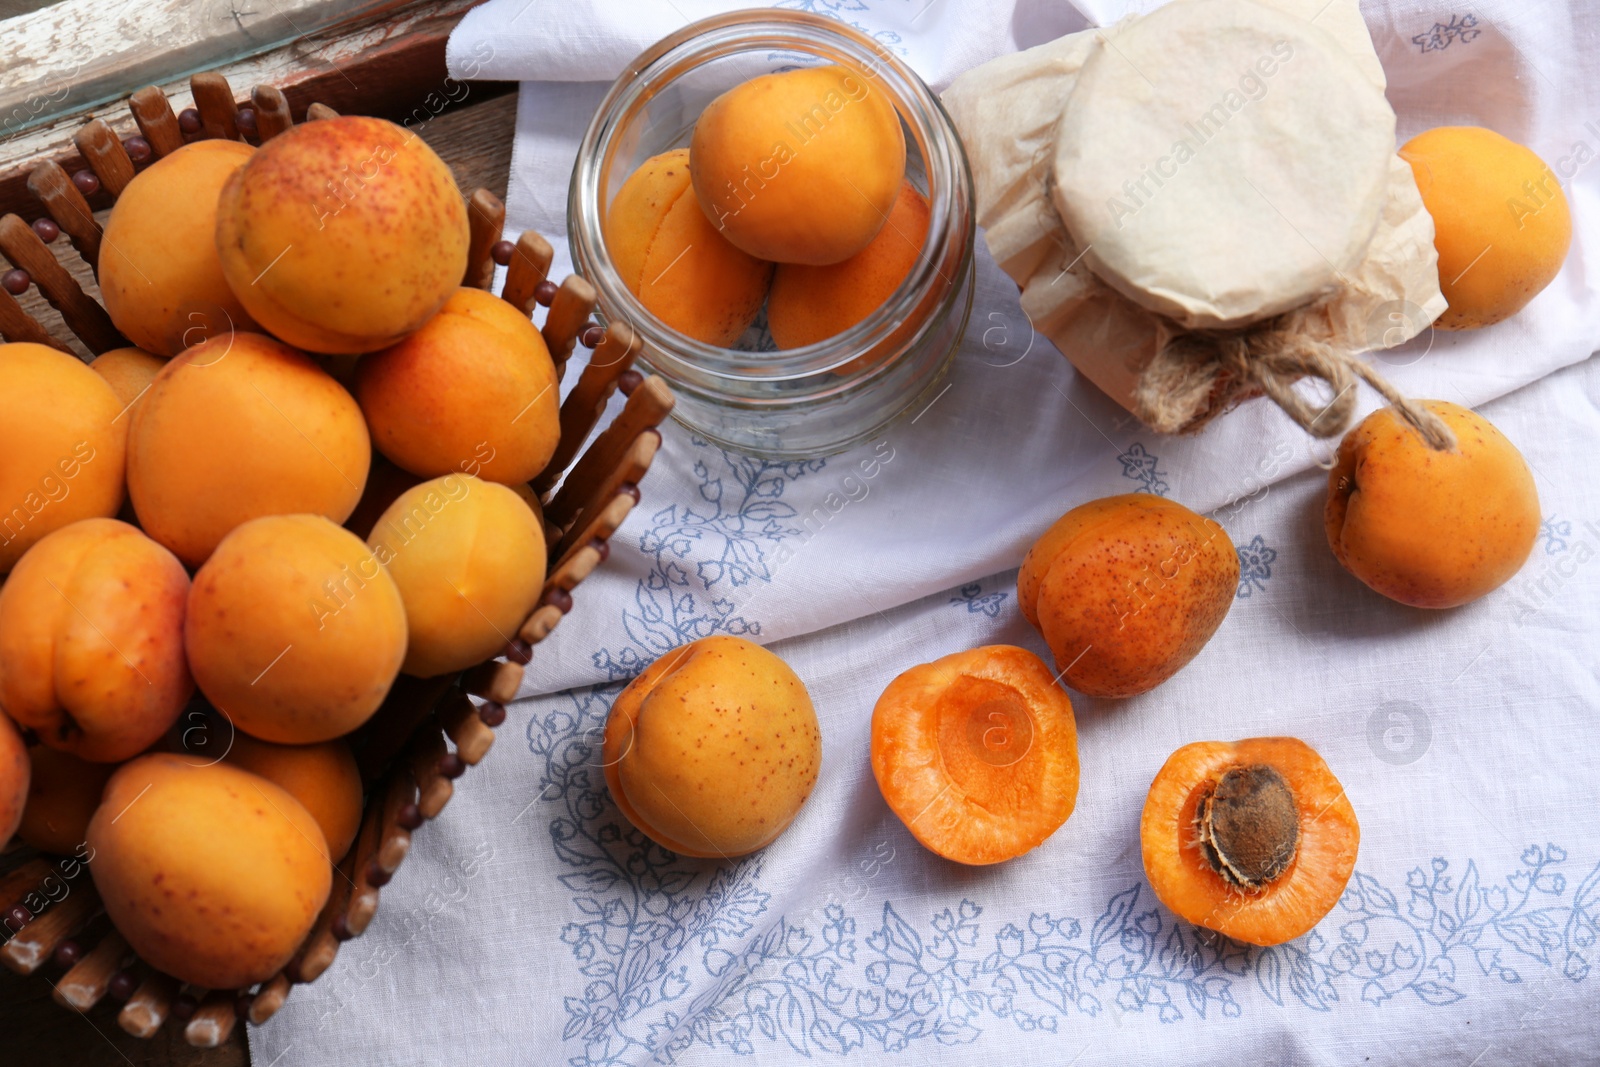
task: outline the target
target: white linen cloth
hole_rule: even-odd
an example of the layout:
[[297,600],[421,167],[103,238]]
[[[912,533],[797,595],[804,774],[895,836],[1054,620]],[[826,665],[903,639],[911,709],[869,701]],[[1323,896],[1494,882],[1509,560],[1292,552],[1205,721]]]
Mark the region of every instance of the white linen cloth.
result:
[[[1402,391],[1477,406],[1520,446],[1534,468],[1546,520],[1532,559],[1510,586],[1462,610],[1428,614],[1382,600],[1337,567],[1320,528],[1329,442],[1314,442],[1265,401],[1251,402],[1193,438],[1162,438],[1143,429],[1031,334],[1012,283],[980,255],[977,306],[945,392],[867,446],[819,462],[774,464],[726,453],[674,427],[606,567],[578,590],[576,610],[539,649],[493,754],[465,777],[442,818],[420,831],[371,928],[250,1040],[256,1064],[597,1064],[771,1062],[1038,1063],[1575,1064],[1595,1058],[1600,950],[1600,691],[1594,639],[1600,597],[1600,365],[1595,279],[1600,253],[1600,61],[1583,46],[1600,32],[1600,12],[1582,4],[1494,2],[1467,8],[1394,0],[1365,8],[1405,137],[1444,122],[1488,125],[1537,150],[1565,185],[1577,233],[1563,274],[1517,318],[1476,334],[1429,333],[1377,361]],[[1197,660],[1157,691],[1119,703],[1076,696],[1083,778],[1075,816],[1035,853],[992,869],[963,869],[924,852],[885,807],[867,765],[870,710],[888,680],[909,666],[982,643],[1009,642],[1049,654],[1015,607],[1015,570],[1028,544],[1066,509],[1097,496],[1139,490],[1164,494],[1219,519],[1241,552],[1242,580],[1231,615]],[[684,859],[650,848],[612,806],[598,768],[598,726],[620,685],[666,649],[709,633],[738,633],[774,647],[810,686],[825,738],[822,780],[792,829],[762,853],[734,864]],[[1312,934],[1274,950],[1245,949],[1182,924],[1155,901],[1139,864],[1138,815],[1155,769],[1184,742],[1292,733],[1319,749],[1345,786],[1363,825],[1358,871],[1343,901]],[[644,47],[692,19],[740,5],[706,0],[494,0],[466,16],[449,44],[454,74],[522,80],[507,227],[550,236],[565,268],[565,191],[577,143],[609,81]],[[897,50],[938,89],[971,64],[1121,16],[1131,5],[1099,0],[952,0],[790,0],[863,27]]]

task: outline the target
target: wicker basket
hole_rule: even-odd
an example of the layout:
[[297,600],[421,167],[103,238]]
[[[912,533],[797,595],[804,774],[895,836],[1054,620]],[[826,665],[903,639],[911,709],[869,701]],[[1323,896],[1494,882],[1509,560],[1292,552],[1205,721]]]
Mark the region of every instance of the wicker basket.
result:
[[[140,962],[106,919],[83,858],[31,857],[0,876],[0,915],[9,938],[0,947],[0,962],[23,975],[37,971],[70,938],[82,954],[54,985],[55,1001],[84,1012],[113,991],[128,996],[118,1018],[123,1030],[148,1039],[175,1018],[190,1045],[212,1048],[227,1041],[238,1018],[261,1024],[280,1008],[295,983],[314,981],[333,962],[340,942],[363,933],[373,919],[380,892],[406,856],[413,832],[443,809],[463,771],[485,757],[533,650],[571,608],[573,588],[608,557],[607,541],[639,499],[638,487],[661,443],[658,427],[674,403],[666,384],[630,369],[640,345],[625,325],[605,329],[585,370],[560,408],[560,443],[547,469],[532,485],[542,501],[549,549],[548,574],[541,600],[503,656],[460,674],[424,680],[401,675],[383,706],[351,739],[367,790],[361,829],[349,853],[337,862],[330,898],[305,942],[281,974],[249,990],[194,990]],[[575,275],[556,287],[544,283],[554,254],[545,238],[526,232],[514,246],[502,298],[528,315],[538,303],[549,307],[542,329],[560,376],[594,311],[595,290]],[[12,213],[0,219],[0,253],[29,276],[83,346],[95,354],[127,345],[100,304],[90,297],[27,222]],[[89,267],[97,264],[102,232],[85,197],[59,163],[36,166],[26,183]],[[479,189],[468,200],[472,244],[464,284],[488,290],[494,275],[493,249],[500,239],[505,207],[492,193]],[[111,128],[98,118],[84,126],[74,140],[104,190],[115,199],[138,169]],[[182,147],[187,138],[164,92],[152,86],[133,94],[128,105],[155,159]],[[194,76],[191,85],[202,129],[189,140],[211,137],[240,138],[237,103],[225,79],[215,73]],[[0,335],[7,341],[32,341],[71,351],[65,339],[53,336],[8,293],[0,289]],[[288,100],[273,86],[257,86],[250,97],[260,141],[292,126]],[[629,396],[620,414],[583,449],[617,389]],[[307,122],[333,116],[332,111],[315,103],[306,110]]]

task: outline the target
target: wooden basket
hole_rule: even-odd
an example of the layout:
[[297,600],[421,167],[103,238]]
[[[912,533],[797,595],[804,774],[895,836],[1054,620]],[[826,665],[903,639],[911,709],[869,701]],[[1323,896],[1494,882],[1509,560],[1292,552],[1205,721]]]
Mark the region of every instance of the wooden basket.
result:
[[[550,308],[541,329],[560,376],[581,338],[595,346],[590,362],[560,408],[560,442],[547,469],[532,485],[542,504],[549,550],[548,575],[539,604],[502,656],[456,675],[423,680],[401,675],[381,709],[350,739],[367,788],[362,825],[350,852],[336,863],[332,891],[309,936],[282,973],[248,990],[194,990],[142,963],[106,919],[83,858],[32,857],[0,876],[0,918],[9,937],[0,947],[0,962],[23,975],[35,972],[69,939],[78,959],[54,985],[57,1003],[84,1012],[111,993],[127,998],[117,1019],[125,1031],[146,1039],[177,1018],[190,1045],[212,1048],[226,1042],[238,1018],[261,1024],[277,1012],[295,983],[313,981],[331,965],[341,941],[361,934],[373,920],[380,892],[407,854],[413,831],[439,814],[453,793],[453,781],[487,754],[533,650],[571,608],[573,588],[608,557],[608,540],[639,499],[639,486],[661,443],[657,427],[672,409],[672,396],[664,382],[630,369],[640,344],[627,326],[590,327],[595,290],[576,275],[556,286],[546,281],[554,250],[538,233],[523,233],[511,254],[502,298],[528,315],[538,303]],[[28,222],[9,213],[0,219],[0,254],[29,276],[83,346],[95,355],[129,343]],[[192,140],[214,137],[240,139],[239,106],[223,76],[199,74],[191,82],[200,129],[187,137],[164,92],[153,86],[133,94],[128,104],[155,160]],[[83,193],[58,162],[35,166],[26,183],[90,270],[97,266],[102,232]],[[505,206],[482,188],[468,198],[471,244],[464,285],[490,289]],[[73,138],[99,184],[114,200],[138,169],[108,124],[96,118]],[[30,316],[11,294],[0,288],[0,335],[7,341],[33,341],[71,352],[73,348]],[[250,95],[260,141],[292,126],[289,103],[278,89],[263,84]],[[629,397],[620,414],[583,449],[617,389]],[[312,103],[306,121],[332,117],[332,110]]]

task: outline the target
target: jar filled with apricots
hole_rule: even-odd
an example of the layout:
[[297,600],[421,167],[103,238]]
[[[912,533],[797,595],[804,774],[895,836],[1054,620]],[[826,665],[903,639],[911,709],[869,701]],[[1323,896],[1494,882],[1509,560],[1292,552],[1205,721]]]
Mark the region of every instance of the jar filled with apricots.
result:
[[933,398],[964,331],[973,296],[975,226],[971,176],[959,138],[937,98],[911,69],[876,41],[834,20],[784,9],[707,18],[664,39],[633,62],[600,105],[580,149],[569,194],[569,238],[574,266],[594,285],[606,323],[625,322],[642,341],[641,360],[673,385],[678,421],[716,444],[772,459],[827,456],[878,434],[893,420]]

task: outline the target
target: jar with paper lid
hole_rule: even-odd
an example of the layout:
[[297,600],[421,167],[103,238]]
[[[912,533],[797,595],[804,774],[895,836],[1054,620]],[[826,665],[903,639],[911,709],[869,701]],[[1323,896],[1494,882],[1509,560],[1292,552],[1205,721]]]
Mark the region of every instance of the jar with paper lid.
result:
[[[739,12],[700,21],[666,38],[637,58],[611,88],[591,122],[574,167],[568,203],[569,241],[574,266],[597,290],[599,314],[606,323],[626,323],[642,341],[641,363],[671,383],[678,402],[673,416],[694,433],[721,446],[766,458],[787,460],[823,457],[880,434],[894,420],[933,398],[959,344],[973,300],[975,231],[972,182],[961,141],[936,96],[908,66],[881,44],[842,23],[807,13],[773,9]],[[607,218],[632,175],[669,153],[689,147],[699,116],[724,93],[763,75],[826,67],[842,68],[845,84],[887,98],[904,135],[905,181],[926,199],[927,233],[903,280],[865,317],[827,338],[780,348],[764,307],[741,335],[726,345],[698,339],[664,321],[632,288],[619,265],[620,241],[607,241]]]

